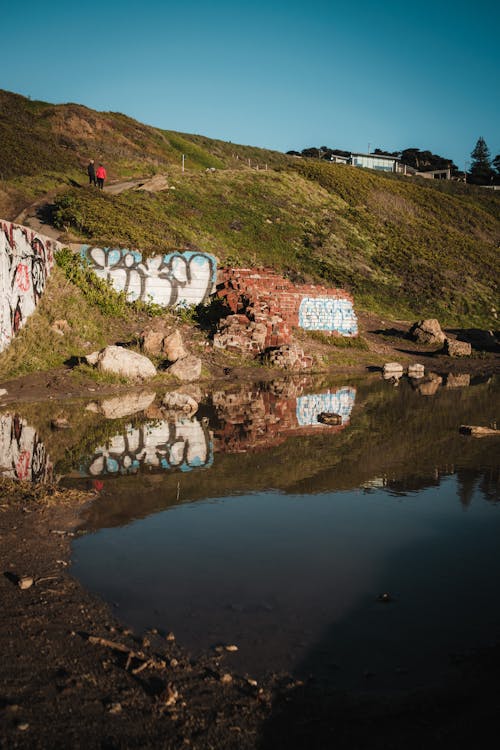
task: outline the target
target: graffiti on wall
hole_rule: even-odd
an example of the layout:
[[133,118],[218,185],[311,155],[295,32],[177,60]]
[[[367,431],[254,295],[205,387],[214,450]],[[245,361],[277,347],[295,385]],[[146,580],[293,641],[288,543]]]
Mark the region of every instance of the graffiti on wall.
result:
[[106,446],[97,447],[89,461],[80,469],[83,474],[95,477],[99,476],[138,473],[142,470],[155,468],[165,470],[175,469],[186,472],[196,468],[209,467],[213,462],[213,451],[212,438],[205,423],[195,419],[179,418],[174,422],[163,420],[145,423],[137,427],[129,425],[124,433],[115,435]]
[[14,479],[38,483],[52,480],[52,465],[47,454],[44,444],[40,439],[35,429],[18,415],[5,413],[0,416],[0,475]]
[[358,332],[358,327],[357,320],[352,303],[349,299],[344,298],[326,297],[321,297],[317,298],[305,297],[301,302],[299,310],[299,326],[307,330],[319,330],[335,332],[345,336],[355,336]]
[[352,387],[344,387],[333,392],[329,391],[325,393],[304,395],[297,398],[297,404],[296,411],[298,424],[302,426],[316,424],[320,424],[317,419],[319,414],[326,412],[340,415],[342,419],[342,425],[346,424],[350,419],[350,415],[354,405],[356,394],[356,389]]
[[139,252],[123,249],[90,247],[85,245],[81,249],[81,256],[93,269],[98,276],[110,282],[116,290],[125,292],[131,301],[140,300],[166,306],[190,306],[206,301],[213,290],[216,277],[216,260],[213,255],[200,252],[177,252],[145,258]]
[[33,232],[27,228],[0,220],[0,352],[4,350],[35,309],[44,291],[47,278],[53,266],[55,250],[60,248],[60,244]]

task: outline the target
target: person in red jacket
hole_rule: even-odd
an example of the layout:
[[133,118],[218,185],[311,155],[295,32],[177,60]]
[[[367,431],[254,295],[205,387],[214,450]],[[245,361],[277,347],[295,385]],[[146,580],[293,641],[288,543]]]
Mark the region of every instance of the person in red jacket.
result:
[[100,164],[96,172],[97,183],[99,188],[103,189],[104,185],[104,182],[107,177],[107,175],[106,170],[102,164]]

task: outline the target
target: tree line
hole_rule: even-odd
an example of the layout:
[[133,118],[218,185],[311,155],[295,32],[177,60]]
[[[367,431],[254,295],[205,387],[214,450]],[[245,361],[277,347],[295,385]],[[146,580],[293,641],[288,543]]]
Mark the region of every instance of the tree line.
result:
[[[466,173],[461,172],[451,159],[435,154],[428,150],[421,150],[417,148],[408,148],[401,151],[389,151],[378,148],[373,149],[373,155],[397,157],[403,163],[413,168],[417,171],[428,171],[450,169],[453,177],[464,177],[469,184],[486,185],[500,184],[500,153],[491,159],[490,152],[483,137],[480,136],[471,154],[471,161],[470,170]],[[322,146],[323,147],[308,147],[299,152],[294,150],[288,151],[286,154],[308,158],[319,158],[330,162],[334,155],[348,157],[352,154],[349,151]]]

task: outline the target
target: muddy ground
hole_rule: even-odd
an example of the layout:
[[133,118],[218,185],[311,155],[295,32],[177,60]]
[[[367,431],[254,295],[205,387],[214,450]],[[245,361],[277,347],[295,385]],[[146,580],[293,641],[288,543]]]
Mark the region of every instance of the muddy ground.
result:
[[[446,690],[393,697],[347,696],[313,680],[299,684],[292,675],[272,674],[257,683],[251,675],[236,674],[231,667],[231,651],[212,651],[195,660],[182,647],[182,633],[134,634],[117,620],[112,609],[90,594],[71,576],[70,545],[82,511],[94,496],[51,488],[44,490],[20,486],[5,480],[0,484],[0,748],[196,748],[273,750],[277,748],[418,748],[482,746],[490,729],[496,734],[500,689],[500,648],[462,656]],[[373,353],[390,361],[401,361],[403,350],[407,361],[420,361],[438,372],[460,371],[474,374],[500,371],[500,355],[491,352],[459,363],[441,355],[430,360],[430,354],[402,339],[392,326],[381,329],[381,321],[368,322],[365,334]],[[89,382],[77,395],[69,373],[63,370],[53,373],[40,373],[0,385],[9,391],[3,403],[52,398],[58,400],[81,395],[98,395],[116,388]],[[251,372],[233,372],[230,377],[257,377],[253,367]]]

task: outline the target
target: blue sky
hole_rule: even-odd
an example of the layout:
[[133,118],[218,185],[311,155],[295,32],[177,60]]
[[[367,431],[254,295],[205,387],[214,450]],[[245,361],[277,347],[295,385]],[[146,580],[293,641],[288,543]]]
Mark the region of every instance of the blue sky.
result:
[[484,137],[493,156],[500,152],[500,45],[500,3],[489,0],[449,0],[320,1],[274,0],[240,3],[223,0],[174,2],[149,0],[90,0],[77,4],[55,0],[44,3],[27,0],[20,5],[9,3],[2,13],[0,88],[54,103],[74,101],[99,110],[119,111],[155,126],[285,151],[313,146],[328,146],[361,152],[377,147],[393,150],[414,146],[451,157],[463,169],[479,135]]

